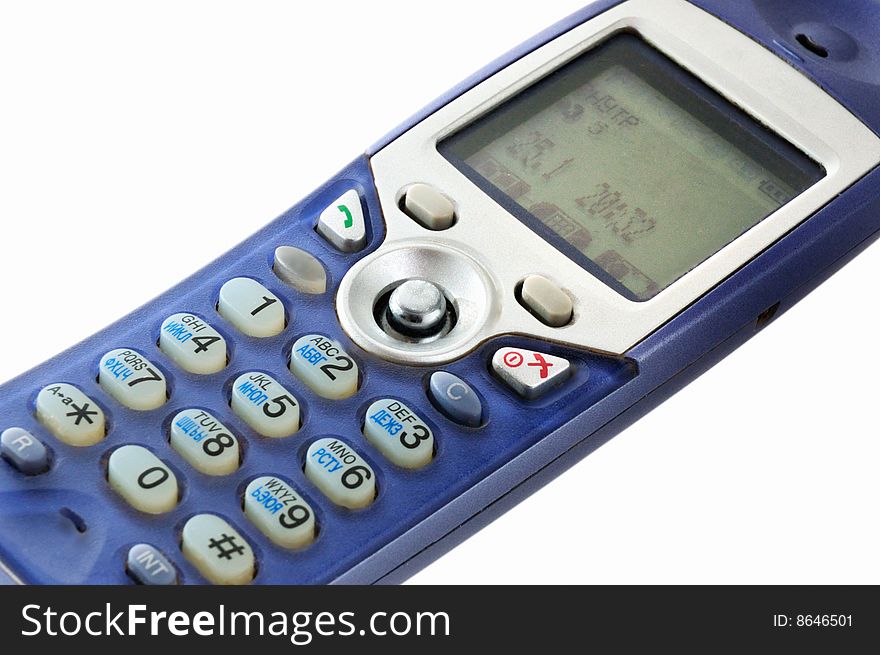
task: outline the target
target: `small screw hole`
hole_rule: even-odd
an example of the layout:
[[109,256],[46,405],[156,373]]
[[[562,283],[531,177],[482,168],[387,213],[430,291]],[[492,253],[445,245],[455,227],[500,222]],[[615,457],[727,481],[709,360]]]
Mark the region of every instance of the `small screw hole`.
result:
[[763,311],[758,316],[755,325],[755,329],[759,330],[766,326],[770,322],[771,322],[777,313],[780,306],[779,301]]
[[823,58],[827,58],[829,54],[828,50],[820,44],[814,40],[809,35],[802,33],[796,35],[796,41],[804,48],[816,55]]

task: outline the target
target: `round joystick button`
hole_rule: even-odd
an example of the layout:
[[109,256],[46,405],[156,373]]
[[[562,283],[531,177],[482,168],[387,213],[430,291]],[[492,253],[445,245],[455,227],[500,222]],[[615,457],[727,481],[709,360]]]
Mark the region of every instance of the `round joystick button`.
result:
[[447,302],[441,290],[433,283],[423,280],[407,280],[395,289],[388,298],[387,317],[391,325],[402,333],[417,335],[434,335],[444,328],[447,318]]

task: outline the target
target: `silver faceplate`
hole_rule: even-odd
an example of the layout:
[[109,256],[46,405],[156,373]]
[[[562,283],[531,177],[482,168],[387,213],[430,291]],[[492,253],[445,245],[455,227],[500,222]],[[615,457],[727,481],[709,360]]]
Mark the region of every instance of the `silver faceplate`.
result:
[[[386,238],[378,250],[356,264],[341,281],[336,308],[343,328],[359,346],[384,358],[404,363],[432,365],[455,360],[490,338],[504,334],[520,334],[618,355],[626,352],[880,163],[880,139],[837,101],[777,56],[720,20],[683,0],[629,0],[586,22],[518,60],[432,114],[372,157],[371,164],[387,229]],[[824,166],[827,176],[649,300],[640,303],[626,299],[559,252],[496,203],[438,153],[436,143],[613,34],[629,29]],[[458,325],[446,336],[428,344],[404,344],[384,334],[373,319],[371,302],[392,285],[411,276],[434,281],[460,304]],[[548,328],[523,308],[515,298],[516,285],[532,273],[552,279],[573,298],[575,310],[573,321],[563,328]],[[457,222],[444,232],[430,232],[400,211],[399,202],[408,185],[418,182],[433,185],[454,200]]]

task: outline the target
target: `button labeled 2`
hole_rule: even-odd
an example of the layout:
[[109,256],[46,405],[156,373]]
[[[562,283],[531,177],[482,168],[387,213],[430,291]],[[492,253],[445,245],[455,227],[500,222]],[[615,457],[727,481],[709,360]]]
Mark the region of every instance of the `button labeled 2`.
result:
[[252,481],[246,489],[244,499],[244,512],[251,522],[255,525],[272,541],[283,548],[294,549],[305,547],[315,539],[316,525],[313,510],[290,485],[273,476],[263,476]]
[[274,438],[288,437],[296,433],[300,427],[300,407],[295,397],[272,377],[261,372],[248,372],[236,379],[232,387],[231,404],[233,411],[255,431],[263,436]]
[[371,404],[367,411],[363,431],[368,441],[393,463],[404,468],[414,469],[423,467],[433,459],[434,439],[433,434],[422,419],[405,404],[393,399],[382,399]]
[[121,348],[113,350],[104,355],[99,366],[99,382],[106,392],[123,405],[131,409],[142,411],[153,410],[163,405],[167,399],[167,383],[164,375],[150,360],[134,350]]
[[330,437],[317,440],[308,449],[305,466],[306,477],[329,499],[335,504],[351,509],[359,509],[369,506],[374,500],[376,493],[375,474],[369,465],[349,446],[342,440]]
[[237,470],[240,464],[240,444],[230,430],[208,412],[198,409],[188,409],[177,414],[172,421],[170,439],[171,446],[179,453],[195,468],[204,474],[217,476],[230,474]]
[[325,398],[337,400],[352,396],[358,390],[358,366],[354,361],[341,347],[338,343],[319,334],[309,334],[298,339],[293,346],[290,358],[290,371],[307,385],[317,394]]

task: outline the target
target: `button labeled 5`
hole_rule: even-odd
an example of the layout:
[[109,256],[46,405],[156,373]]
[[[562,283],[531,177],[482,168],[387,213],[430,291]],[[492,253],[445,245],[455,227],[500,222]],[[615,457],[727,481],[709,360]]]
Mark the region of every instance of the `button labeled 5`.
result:
[[295,397],[272,377],[261,372],[249,372],[238,377],[232,386],[231,405],[234,412],[255,431],[264,436],[272,438],[288,437],[296,433],[300,427],[300,407]]
[[351,509],[358,509],[366,507],[372,503],[376,494],[375,474],[368,464],[342,440],[330,437],[317,440],[310,447],[307,453],[305,468],[306,477],[329,499],[336,504]]
[[293,346],[290,358],[290,371],[305,383],[316,393],[325,398],[338,400],[352,396],[358,389],[358,366],[337,342],[318,334],[309,334],[298,339]]

